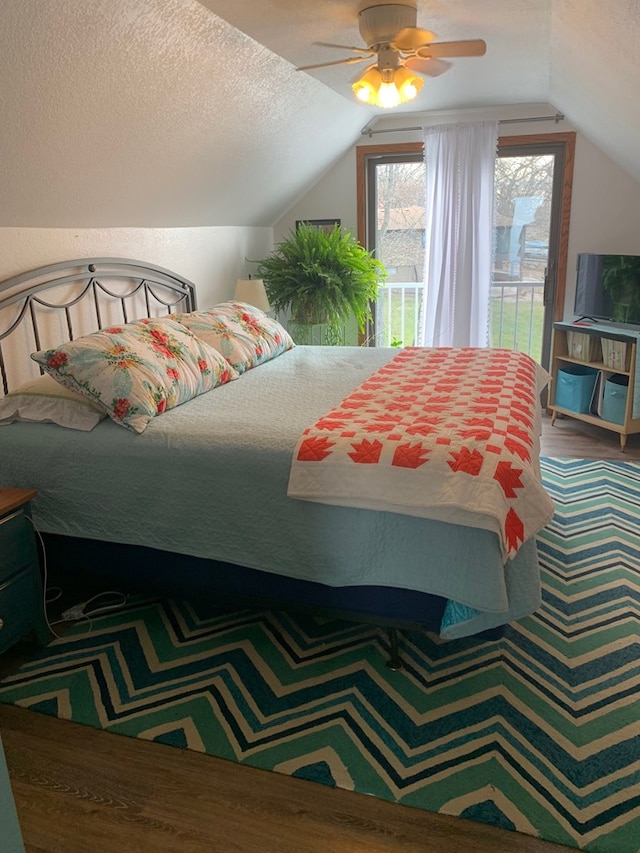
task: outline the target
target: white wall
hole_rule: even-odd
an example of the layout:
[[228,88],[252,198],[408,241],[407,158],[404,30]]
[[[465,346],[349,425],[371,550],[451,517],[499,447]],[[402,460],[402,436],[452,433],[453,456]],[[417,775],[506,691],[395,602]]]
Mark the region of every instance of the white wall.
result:
[[573,318],[573,302],[575,287],[576,255],[583,252],[633,254],[640,254],[640,184],[581,135],[577,136],[574,184],[573,183],[567,291],[567,298],[565,302],[565,318]]
[[[576,141],[564,318],[572,320],[575,285],[576,254],[585,251],[640,254],[640,185],[579,132]],[[340,218],[344,227],[356,232],[357,219],[356,198],[356,145],[333,168],[330,172],[301,198],[275,226],[274,235],[276,243],[294,224],[296,219]],[[499,129],[501,135],[529,135],[572,131],[567,121],[503,124]],[[365,136],[359,144],[364,145],[422,141],[420,132],[394,132],[390,130],[370,138]],[[405,116],[404,124],[414,126],[422,123],[411,115],[409,122]],[[548,106],[546,111],[530,113],[534,115],[553,115],[554,109]],[[488,116],[485,112],[484,118],[501,118],[501,114]],[[520,116],[527,113],[527,107],[520,107]],[[464,118],[469,121],[469,114],[465,111]],[[446,120],[457,120],[452,114]]]
[[296,202],[274,227],[274,239],[276,243],[295,227],[296,220],[322,219],[340,219],[342,227],[356,233],[357,227],[356,149],[355,145],[349,152],[337,161],[328,173]]
[[72,259],[101,256],[127,258],[145,261],[175,271],[196,284],[199,306],[203,308],[232,297],[237,277],[246,277],[251,270],[248,260],[258,260],[266,256],[272,247],[272,228],[216,227],[170,228],[122,228],[101,229],[63,228],[0,228],[0,280],[43,265]]

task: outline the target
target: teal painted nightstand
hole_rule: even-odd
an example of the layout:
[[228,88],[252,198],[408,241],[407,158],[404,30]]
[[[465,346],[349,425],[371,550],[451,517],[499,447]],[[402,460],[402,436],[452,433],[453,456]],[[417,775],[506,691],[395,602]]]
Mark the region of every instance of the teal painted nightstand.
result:
[[3,853],[24,853],[25,849],[23,844],[8,773],[1,741],[0,742],[0,843]]
[[45,644],[52,638],[45,616],[42,585],[34,531],[30,519],[30,503],[36,496],[36,492],[28,489],[0,488],[0,654],[27,634],[33,632],[40,643]]

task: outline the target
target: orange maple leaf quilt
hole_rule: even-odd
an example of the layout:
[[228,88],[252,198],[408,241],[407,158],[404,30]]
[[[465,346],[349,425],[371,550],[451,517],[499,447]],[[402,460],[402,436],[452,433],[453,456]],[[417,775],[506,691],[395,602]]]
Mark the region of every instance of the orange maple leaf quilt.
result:
[[540,482],[539,467],[540,390],[548,376],[529,356],[509,350],[497,349],[410,347],[403,350],[301,435],[293,456],[288,489],[289,497],[325,503],[401,513],[494,530],[499,536],[503,558],[514,555],[522,543],[534,535],[553,518],[553,503]]

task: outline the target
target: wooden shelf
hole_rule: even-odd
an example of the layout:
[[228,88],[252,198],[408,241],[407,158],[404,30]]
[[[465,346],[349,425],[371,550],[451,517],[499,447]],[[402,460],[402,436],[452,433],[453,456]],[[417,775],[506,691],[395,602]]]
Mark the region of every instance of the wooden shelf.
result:
[[[627,435],[640,433],[640,418],[632,418],[637,339],[622,331],[608,330],[603,334],[600,330],[592,329],[588,326],[575,326],[565,323],[554,323],[551,357],[551,386],[548,407],[552,416],[552,426],[559,414],[601,427],[620,435],[621,448],[624,452]],[[619,423],[607,420],[592,411],[580,412],[555,404],[555,399],[558,381],[558,371],[562,370],[563,365],[576,365],[590,368],[598,373],[600,383],[604,382],[608,377],[614,374],[628,377],[627,397],[623,422]],[[629,348],[629,369],[620,369],[608,366],[602,361],[592,361],[575,357],[570,354],[567,337],[568,332],[624,341]]]
[[607,366],[602,362],[595,362],[587,361],[566,355],[558,355],[557,358],[566,363],[574,364],[589,367],[595,370],[602,371],[608,373],[614,373],[629,376],[631,375],[631,370],[626,370],[614,368]]

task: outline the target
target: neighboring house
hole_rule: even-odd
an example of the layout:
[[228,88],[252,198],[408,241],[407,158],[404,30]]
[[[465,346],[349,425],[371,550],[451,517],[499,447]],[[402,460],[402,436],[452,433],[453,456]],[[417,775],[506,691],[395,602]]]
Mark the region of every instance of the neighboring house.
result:
[[380,211],[378,225],[379,241],[382,251],[380,255],[388,269],[389,281],[412,282],[419,282],[423,280],[424,270],[425,226],[425,209],[416,205],[408,205],[401,208],[392,208]]

